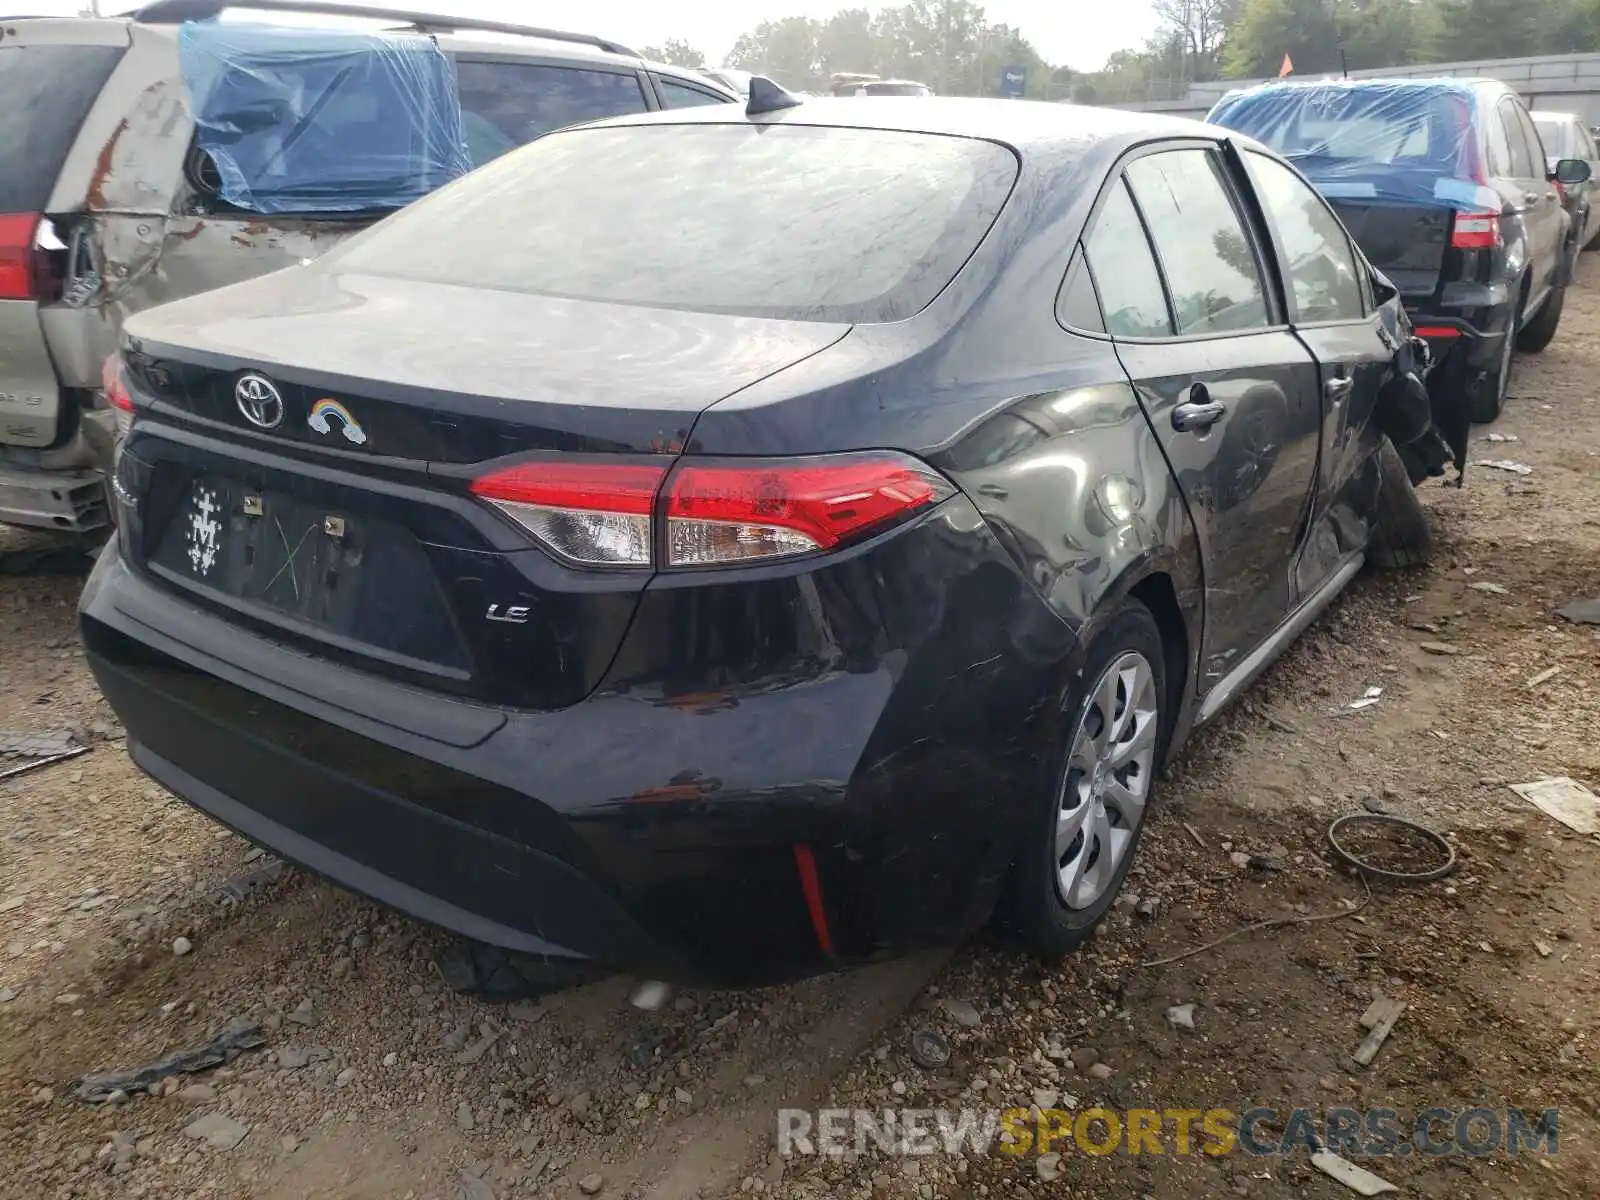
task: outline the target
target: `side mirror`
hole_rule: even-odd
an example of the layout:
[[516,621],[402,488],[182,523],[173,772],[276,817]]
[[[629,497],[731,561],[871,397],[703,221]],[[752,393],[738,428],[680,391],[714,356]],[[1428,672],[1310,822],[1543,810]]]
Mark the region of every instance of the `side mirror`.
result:
[[1565,186],[1574,186],[1588,182],[1591,177],[1591,167],[1586,161],[1579,159],[1562,159],[1557,162],[1553,175],[1554,179]]

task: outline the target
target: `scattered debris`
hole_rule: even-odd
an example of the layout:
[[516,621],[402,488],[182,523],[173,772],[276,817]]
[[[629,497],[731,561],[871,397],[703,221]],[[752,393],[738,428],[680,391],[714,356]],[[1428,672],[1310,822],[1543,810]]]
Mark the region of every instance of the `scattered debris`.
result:
[[540,1021],[547,1015],[549,1010],[534,1002],[523,1000],[511,1004],[503,1011],[511,1019],[529,1023]]
[[1478,460],[1475,465],[1485,468],[1495,469],[1523,476],[1533,474],[1533,468],[1525,464],[1511,460]]
[[475,1126],[475,1118],[471,1106],[467,1101],[463,1100],[457,1106],[455,1117],[458,1128],[465,1132],[473,1130]]
[[1570,602],[1570,603],[1556,610],[1557,614],[1570,622],[1580,624],[1600,625],[1600,596]]
[[1491,431],[1482,440],[1497,443],[1512,443],[1521,440],[1515,435]]
[[912,1032],[910,1039],[910,1055],[914,1063],[925,1070],[937,1070],[947,1065],[951,1059],[952,1051],[948,1039],[936,1030],[923,1029]]
[[1471,589],[1490,594],[1505,596],[1510,595],[1510,590],[1501,584],[1489,581],[1479,581],[1468,585]]
[[1553,678],[1563,670],[1562,665],[1558,664],[1547,668],[1530,677],[1526,682],[1525,686],[1530,689],[1536,688]]
[[209,1042],[181,1050],[153,1064],[129,1070],[108,1072],[84,1077],[76,1084],[75,1093],[80,1099],[93,1104],[108,1102],[114,1092],[150,1092],[163,1080],[179,1074],[190,1074],[229,1062],[241,1052],[258,1048],[265,1044],[259,1024],[242,1018],[233,1022]]
[[1285,867],[1283,859],[1277,856],[1268,854],[1269,855],[1254,855],[1248,856],[1246,864],[1250,869],[1262,872],[1274,873],[1283,871]]
[[583,1194],[592,1196],[600,1193],[604,1186],[604,1177],[599,1173],[593,1173],[580,1179],[578,1183],[579,1189]]
[[79,742],[75,734],[69,730],[52,731],[41,734],[30,734],[16,731],[0,730],[0,760],[19,759],[21,764],[0,771],[0,779],[8,778],[87,753],[90,747]]
[[1159,910],[1159,899],[1152,897],[1147,897],[1140,900],[1135,908],[1136,915],[1145,920],[1154,920]]
[[298,1004],[295,1009],[283,1016],[285,1020],[306,1028],[314,1027],[321,1019],[315,1010],[314,1003],[311,998],[307,997]]
[[1167,1009],[1165,1015],[1169,1025],[1175,1028],[1193,1030],[1195,1026],[1194,1016],[1197,1005],[1191,1002],[1172,1006]]
[[1241,851],[1232,851],[1229,855],[1230,861],[1234,867],[1241,869],[1247,868],[1250,864],[1251,860],[1251,856]]
[[1567,777],[1551,777],[1527,783],[1509,785],[1512,790],[1556,820],[1582,835],[1600,833],[1600,800],[1585,786]]
[[1312,1154],[1311,1161],[1312,1165],[1329,1177],[1365,1197],[1398,1192],[1398,1188],[1380,1177],[1324,1149],[1319,1149]]
[[946,1013],[961,1026],[968,1028],[977,1028],[982,1022],[982,1016],[976,1007],[971,1003],[965,1000],[947,997],[942,1000],[942,1006]]
[[1549,958],[1553,952],[1553,948],[1544,941],[1536,939],[1533,943],[1535,950],[1542,958]]
[[1448,643],[1429,641],[1419,643],[1419,648],[1429,654],[1440,656],[1455,656],[1461,653],[1460,648]]
[[185,1136],[202,1141],[219,1150],[231,1150],[237,1147],[250,1132],[250,1126],[234,1120],[220,1113],[210,1113],[193,1122],[182,1131]]
[[495,1200],[494,1192],[480,1177],[464,1170],[459,1173],[459,1189],[462,1200]]
[[1181,822],[1182,826],[1189,835],[1202,850],[1208,849],[1207,844],[1195,827],[1187,822]]
[[1390,813],[1364,811],[1341,816],[1329,826],[1326,837],[1334,856],[1362,876],[1404,886],[1414,886],[1444,878],[1455,871],[1458,862],[1455,848],[1443,835],[1419,823]]
[[471,1065],[479,1061],[501,1036],[499,1031],[490,1029],[486,1026],[487,1031],[475,1042],[465,1047],[455,1054],[453,1061],[458,1065]]
[[1035,1164],[1036,1173],[1039,1179],[1044,1182],[1054,1182],[1061,1178],[1063,1173],[1062,1154],[1055,1152],[1039,1156]]
[[1361,710],[1372,706],[1378,703],[1383,693],[1383,688],[1376,686],[1368,687],[1361,698],[1348,704],[1344,707],[1349,710]]
[[192,942],[186,937],[180,936],[175,938],[172,944],[171,949],[174,956],[181,957],[189,954],[193,950]]
[[672,985],[659,981],[643,981],[635,988],[630,997],[630,1002],[635,1008],[652,1012],[661,1010],[670,1000],[672,995]]
[[216,898],[225,905],[239,905],[277,880],[285,873],[286,866],[281,860],[271,859],[259,866],[231,878],[220,886]]
[[1370,1032],[1353,1054],[1353,1061],[1361,1067],[1369,1066],[1383,1044],[1392,1031],[1397,1020],[1407,1006],[1405,1002],[1379,996],[1374,1000],[1361,1018],[1361,1025]]
[[1263,715],[1265,721],[1268,726],[1279,732],[1295,736],[1300,735],[1300,730],[1293,724],[1267,713]]

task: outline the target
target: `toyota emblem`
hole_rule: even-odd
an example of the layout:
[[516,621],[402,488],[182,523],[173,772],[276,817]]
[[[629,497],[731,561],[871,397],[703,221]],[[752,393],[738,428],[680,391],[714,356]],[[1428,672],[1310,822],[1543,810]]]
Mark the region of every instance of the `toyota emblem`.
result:
[[253,425],[264,430],[274,429],[282,423],[285,413],[282,397],[276,386],[268,379],[261,375],[252,373],[240,376],[234,390],[237,407],[246,419]]

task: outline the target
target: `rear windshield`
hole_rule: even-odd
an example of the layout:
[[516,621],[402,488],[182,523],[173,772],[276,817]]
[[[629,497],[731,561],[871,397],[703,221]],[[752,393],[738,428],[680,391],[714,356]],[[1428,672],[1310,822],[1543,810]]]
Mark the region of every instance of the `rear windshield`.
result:
[[40,212],[45,208],[68,153],[89,110],[124,51],[121,47],[62,45],[13,45],[0,49],[0,175],[0,213]]
[[579,129],[552,135],[497,161],[351,241],[321,261],[343,270],[503,290],[712,312],[825,321],[872,322],[902,319],[923,309],[961,269],[999,213],[1017,175],[1017,160],[1010,150],[988,141],[889,131],[783,125],[652,125]]
[[1471,130],[1471,106],[1464,93],[1396,86],[1367,87],[1319,87],[1267,90],[1226,101],[1209,119],[1213,122],[1249,135],[1311,172],[1321,164],[1340,163],[1419,170],[1448,175],[1458,171]]

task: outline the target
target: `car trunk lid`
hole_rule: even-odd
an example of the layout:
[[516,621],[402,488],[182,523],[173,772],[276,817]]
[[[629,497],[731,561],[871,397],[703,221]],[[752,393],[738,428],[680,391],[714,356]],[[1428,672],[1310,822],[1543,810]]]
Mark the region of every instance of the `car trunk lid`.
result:
[[698,414],[709,405],[836,342],[849,325],[694,313],[295,269],[140,315],[129,322],[129,383],[140,410],[118,480],[134,500],[124,549],[137,569],[234,620],[332,657],[419,685],[498,703],[538,708],[571,704],[593,689],[617,651],[649,569],[580,569],[536,548],[519,527],[470,493],[471,481],[509,464],[596,455],[660,464],[678,454]]

